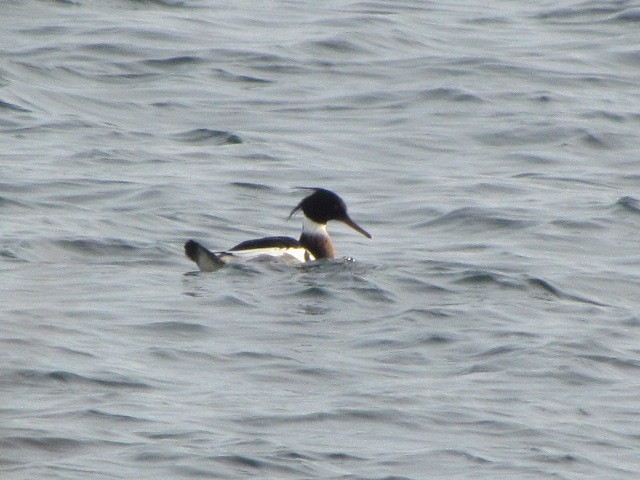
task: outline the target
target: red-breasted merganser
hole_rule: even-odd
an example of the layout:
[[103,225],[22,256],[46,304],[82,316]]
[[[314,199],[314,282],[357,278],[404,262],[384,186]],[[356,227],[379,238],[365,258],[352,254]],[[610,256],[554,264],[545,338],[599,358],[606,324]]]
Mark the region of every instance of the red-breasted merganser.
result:
[[274,237],[267,237],[245,241],[226,251],[218,252],[211,252],[196,241],[190,240],[185,243],[185,254],[196,263],[201,271],[214,271],[229,263],[240,262],[250,260],[271,260],[275,258],[298,263],[322,259],[335,259],[335,248],[327,230],[327,223],[331,220],[341,221],[368,238],[372,238],[370,234],[359,226],[349,217],[345,202],[336,194],[328,190],[318,188],[310,195],[305,198],[291,211],[289,218],[299,211],[303,212],[303,221],[302,232],[299,240],[289,237],[278,236]]

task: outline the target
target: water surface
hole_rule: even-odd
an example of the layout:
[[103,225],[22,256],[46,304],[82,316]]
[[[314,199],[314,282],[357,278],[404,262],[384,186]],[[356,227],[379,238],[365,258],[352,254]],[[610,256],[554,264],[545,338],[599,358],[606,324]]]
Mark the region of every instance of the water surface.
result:
[[[3,478],[193,478],[372,479],[397,478],[632,479],[639,474],[640,277],[638,273],[640,80],[639,11],[634,2],[416,2],[274,2],[263,4],[181,1],[3,1],[0,34],[0,214],[1,319],[0,324],[0,473]],[[338,224],[330,227],[340,255],[355,258],[303,268],[253,266],[203,274],[182,254],[183,242],[191,237],[216,250],[262,235],[298,235],[300,218],[285,219],[304,194],[296,186],[319,186],[335,190],[347,201],[353,219],[374,235],[371,241]]]

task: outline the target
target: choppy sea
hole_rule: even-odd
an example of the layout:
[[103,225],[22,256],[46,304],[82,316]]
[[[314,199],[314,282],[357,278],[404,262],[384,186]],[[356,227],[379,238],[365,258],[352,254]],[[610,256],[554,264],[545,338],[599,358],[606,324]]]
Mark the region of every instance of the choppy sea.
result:
[[[640,5],[637,1],[413,0],[329,1],[71,0],[3,0],[0,11],[0,479],[315,479],[366,480],[471,479],[640,479]],[[298,236],[301,218],[286,216],[305,194],[297,186],[329,188],[344,197],[352,218],[373,235],[371,241],[340,224],[329,226],[341,259],[303,268],[259,265],[202,273],[183,254],[183,243],[192,237],[215,251],[264,235]]]

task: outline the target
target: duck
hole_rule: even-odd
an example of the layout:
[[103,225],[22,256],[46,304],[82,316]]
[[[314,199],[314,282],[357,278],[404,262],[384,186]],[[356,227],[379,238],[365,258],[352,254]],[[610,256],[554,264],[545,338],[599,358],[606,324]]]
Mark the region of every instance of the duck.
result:
[[186,256],[194,262],[203,273],[217,270],[228,264],[261,261],[275,261],[296,264],[336,258],[336,250],[327,228],[328,221],[337,221],[347,225],[367,238],[372,238],[370,234],[351,219],[348,213],[346,204],[342,198],[332,191],[322,188],[304,188],[313,191],[298,203],[289,214],[289,219],[298,212],[302,212],[302,230],[299,239],[286,236],[271,236],[248,240],[242,242],[227,250],[221,251],[211,251],[193,239],[187,241],[184,246]]

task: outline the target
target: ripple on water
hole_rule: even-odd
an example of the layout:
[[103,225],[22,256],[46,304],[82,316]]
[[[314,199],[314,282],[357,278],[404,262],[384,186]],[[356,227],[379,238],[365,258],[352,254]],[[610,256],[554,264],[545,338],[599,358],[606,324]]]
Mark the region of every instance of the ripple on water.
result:
[[527,281],[530,286],[534,288],[542,291],[560,299],[563,299],[603,307],[608,305],[597,300],[586,297],[556,286],[547,280],[535,277],[528,277]]
[[304,287],[293,294],[297,297],[315,299],[319,299],[323,298],[326,299],[333,298],[333,292],[330,288],[317,285],[313,286]]
[[433,100],[467,103],[481,103],[484,101],[480,97],[461,89],[440,87],[432,89],[424,90],[420,93],[420,97],[426,100]]
[[152,387],[149,384],[130,379],[122,376],[110,375],[110,378],[102,378],[82,375],[66,371],[47,371],[28,369],[23,370],[19,370],[9,374],[14,380],[15,384],[22,384],[27,383],[34,386],[40,385],[45,386],[52,383],[74,385],[96,385],[111,388],[136,389],[148,389]]
[[376,408],[372,409],[358,408],[339,408],[326,411],[322,411],[300,414],[257,416],[245,417],[239,421],[243,424],[256,426],[273,425],[308,424],[325,423],[339,423],[347,421],[352,421],[361,422],[366,424],[373,423],[401,426],[405,426],[414,428],[418,425],[415,420],[407,417],[399,409],[385,408]]
[[239,144],[243,143],[242,137],[234,133],[226,131],[216,130],[205,128],[199,128],[172,135],[176,140],[192,144],[204,144],[219,145],[217,146]]
[[416,321],[416,322],[420,321],[436,319],[444,319],[453,317],[456,313],[454,311],[446,307],[423,307],[422,308],[416,307],[407,309],[398,314],[397,317],[405,320]]
[[359,286],[352,289],[364,302],[368,302],[390,304],[396,303],[397,299],[394,293],[375,284],[364,286]]
[[6,448],[15,449],[27,448],[54,453],[70,453],[81,449],[93,442],[85,442],[66,437],[56,436],[9,436],[0,440],[0,444]]
[[235,181],[230,183],[232,186],[240,188],[249,190],[262,191],[272,191],[275,189],[270,185],[260,183],[244,182],[239,181]]
[[550,224],[572,232],[582,232],[592,230],[601,230],[607,228],[597,221],[580,220],[576,220],[572,218],[568,218],[566,219],[560,219],[552,221]]
[[640,201],[636,198],[629,196],[624,196],[619,199],[616,203],[616,205],[625,211],[637,214],[640,213]]
[[617,21],[617,16],[624,8],[616,2],[612,2],[608,5],[604,4],[598,5],[588,2],[580,4],[576,4],[576,6],[559,8],[544,11],[535,15],[536,18],[554,23],[569,23],[588,24],[604,20]]
[[[418,354],[415,348],[443,346],[456,342],[459,339],[453,334],[441,332],[442,333],[421,333],[411,332],[410,336],[402,338],[378,338],[363,341],[357,344],[357,348],[370,349],[379,352],[388,350],[390,355],[397,355],[400,351],[407,350],[414,354]],[[424,357],[419,356],[420,360],[424,360]]]
[[[307,456],[293,451],[281,452],[275,452],[271,451],[262,455],[254,454],[247,454],[233,453],[222,455],[216,455],[210,456],[206,459],[215,463],[218,469],[219,467],[230,469],[229,473],[219,472],[215,477],[221,476],[227,478],[233,476],[233,473],[243,472],[245,474],[249,472],[253,475],[271,478],[291,477],[300,478],[310,478],[315,477],[315,469],[309,464]],[[256,451],[255,445],[236,445],[235,449],[245,449],[251,451]],[[205,476],[210,477],[213,472],[208,472]]]
[[613,367],[617,369],[626,371],[630,370],[636,372],[640,369],[640,361],[633,358],[621,357],[621,353],[615,352],[615,354],[605,355],[607,354],[588,354],[580,355],[580,357],[596,363]]
[[458,274],[458,278],[453,282],[461,284],[482,285],[495,285],[501,287],[520,289],[524,289],[524,284],[515,278],[485,269],[474,269],[465,271]]
[[453,293],[453,290],[437,284],[430,280],[426,280],[416,277],[414,272],[401,272],[394,277],[397,283],[406,287],[408,291],[425,294],[441,295],[449,293]]
[[613,16],[610,21],[614,21],[622,23],[640,23],[640,8],[633,7],[631,8],[627,8]]
[[434,227],[451,228],[468,230],[516,230],[525,228],[530,226],[534,223],[528,220],[520,218],[515,218],[499,210],[475,207],[463,207],[444,214],[432,220],[416,225],[417,228]]
[[164,321],[160,322],[156,322],[143,325],[136,325],[135,328],[150,332],[175,335],[178,336],[183,336],[192,337],[197,335],[199,337],[210,333],[210,328],[201,324],[178,321]]
[[98,257],[108,257],[131,253],[137,251],[137,247],[131,243],[121,239],[63,239],[54,241],[54,244],[64,249],[72,251],[79,254]]
[[222,69],[213,69],[219,79],[231,82],[249,85],[253,85],[257,86],[269,84],[274,83],[274,81],[265,78],[254,76],[239,74],[232,73],[226,70]]
[[26,108],[20,106],[16,104],[5,101],[0,100],[0,110],[6,110],[20,112],[27,113],[25,112],[30,112],[30,110]]
[[371,53],[369,49],[364,46],[363,42],[355,42],[344,38],[336,37],[319,40],[309,41],[304,44],[306,48],[319,54],[333,54],[350,55]]
[[492,133],[477,135],[477,139],[487,146],[496,147],[543,145],[547,145],[550,143],[559,143],[562,141],[568,142],[576,135],[575,131],[568,129],[563,129],[546,125],[532,126],[523,127],[515,127]]
[[141,61],[145,65],[163,69],[171,69],[176,67],[187,66],[192,66],[199,63],[203,62],[202,58],[196,56],[182,55],[184,56],[179,56],[157,59],[148,59]]
[[139,423],[150,422],[149,420],[139,417],[117,413],[110,412],[99,409],[88,409],[80,413],[80,416],[90,419],[90,420],[103,421],[109,424],[112,422],[123,423]]

